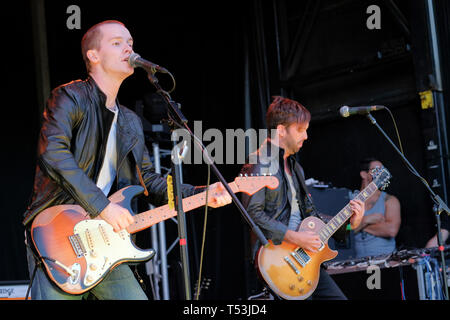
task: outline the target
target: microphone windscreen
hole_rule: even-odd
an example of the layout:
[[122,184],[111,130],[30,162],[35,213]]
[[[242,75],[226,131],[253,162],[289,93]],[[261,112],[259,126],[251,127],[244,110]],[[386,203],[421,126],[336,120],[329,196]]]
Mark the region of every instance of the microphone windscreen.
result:
[[342,106],[339,111],[341,116],[344,117],[348,117],[349,115],[349,107],[347,106]]

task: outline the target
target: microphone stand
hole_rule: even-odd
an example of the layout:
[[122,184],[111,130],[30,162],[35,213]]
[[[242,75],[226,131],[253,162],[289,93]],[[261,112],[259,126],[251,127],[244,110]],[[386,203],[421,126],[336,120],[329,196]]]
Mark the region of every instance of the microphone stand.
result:
[[442,266],[442,272],[443,284],[445,295],[445,300],[449,300],[448,288],[447,279],[445,258],[444,251],[444,247],[442,239],[441,231],[440,214],[444,211],[450,215],[450,210],[440,196],[436,194],[430,187],[424,178],[422,178],[414,167],[410,163],[403,154],[378,124],[374,117],[369,112],[366,116],[377,128],[384,136],[393,147],[407,165],[413,172],[422,182],[425,186],[431,195],[432,200],[434,201],[433,210],[435,214],[436,219],[437,223],[437,230],[438,244],[440,253],[440,257]]
[[[203,153],[204,157],[216,176],[230,195],[233,201],[252,230],[257,236],[263,245],[266,246],[269,244],[267,240],[260,229],[251,218],[220,172],[217,168],[200,139],[193,134],[187,124],[187,120],[180,110],[179,104],[172,100],[168,92],[164,91],[159,84],[158,80],[155,76],[156,69],[146,70],[148,74],[148,78],[155,87],[159,95],[162,96],[166,103],[171,130],[173,135],[176,135],[175,124],[179,127],[187,130],[190,136],[197,144]],[[178,227],[180,243],[180,250],[182,258],[184,285],[185,296],[186,300],[191,300],[191,296],[189,274],[188,255],[186,243],[186,233],[185,214],[182,205],[181,182],[181,158],[178,151],[177,140],[172,138],[174,148],[172,152],[172,163],[175,183],[174,186],[174,193],[176,197],[176,206],[178,223]]]

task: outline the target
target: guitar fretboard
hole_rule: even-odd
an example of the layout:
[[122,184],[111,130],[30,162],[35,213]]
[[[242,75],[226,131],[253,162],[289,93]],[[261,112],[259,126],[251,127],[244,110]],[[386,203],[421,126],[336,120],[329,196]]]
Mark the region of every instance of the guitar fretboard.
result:
[[[322,242],[326,242],[340,227],[342,227],[351,216],[352,212],[350,204],[348,204],[338,213],[324,226],[323,226],[319,232],[319,236]],[[354,198],[364,202],[371,196],[372,196],[377,189],[377,186],[372,182]]]
[[[147,228],[162,221],[169,219],[178,215],[176,209],[171,209],[168,204],[160,207],[149,210],[135,215],[134,218],[134,223],[127,228],[127,231],[132,234]],[[198,208],[206,204],[206,192],[207,191],[182,199],[183,211],[186,212]],[[237,184],[233,182],[228,184],[232,191],[235,193],[239,191]],[[210,191],[207,197],[211,198],[217,194]]]

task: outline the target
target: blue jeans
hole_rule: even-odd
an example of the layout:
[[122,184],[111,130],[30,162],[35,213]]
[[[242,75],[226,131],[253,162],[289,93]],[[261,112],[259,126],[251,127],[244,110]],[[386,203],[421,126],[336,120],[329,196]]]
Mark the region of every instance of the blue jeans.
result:
[[360,231],[359,233],[355,234],[354,240],[356,255],[357,258],[371,256],[375,256],[392,253],[396,249],[396,245],[395,238],[391,238],[379,237],[371,234],[364,231]]
[[[79,295],[73,295],[65,292],[55,285],[47,276],[42,266],[38,267],[32,284],[31,295],[31,300],[79,300],[91,298],[102,300],[149,300],[139,284],[130,268],[127,264],[121,264],[116,267],[97,285],[89,291]],[[27,247],[27,253],[28,267],[31,280],[35,265],[35,259],[30,248]]]

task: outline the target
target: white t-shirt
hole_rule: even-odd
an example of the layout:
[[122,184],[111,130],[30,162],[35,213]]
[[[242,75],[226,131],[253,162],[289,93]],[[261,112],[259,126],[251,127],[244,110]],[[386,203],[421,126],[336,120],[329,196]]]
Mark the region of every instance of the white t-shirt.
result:
[[107,144],[104,158],[102,166],[97,181],[97,185],[103,192],[107,196],[110,191],[116,175],[117,165],[117,152],[116,133],[116,129],[118,113],[118,108],[116,104],[113,109],[107,108],[115,114],[113,119],[107,140]]

